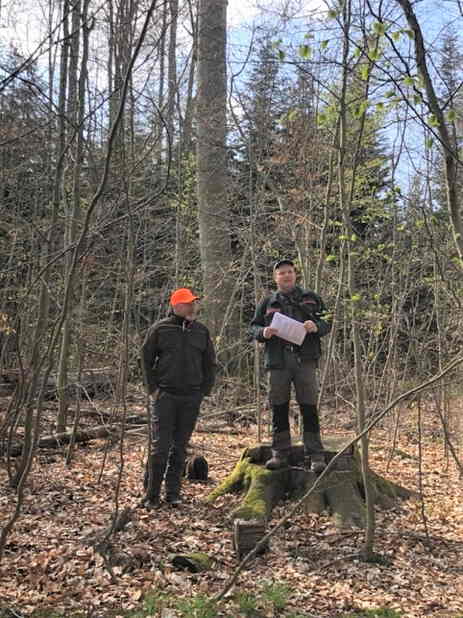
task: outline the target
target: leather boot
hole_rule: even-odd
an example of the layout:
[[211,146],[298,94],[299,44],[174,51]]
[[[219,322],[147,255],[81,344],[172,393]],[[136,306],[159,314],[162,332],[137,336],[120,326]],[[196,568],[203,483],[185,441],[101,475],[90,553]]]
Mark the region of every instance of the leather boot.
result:
[[310,459],[310,469],[314,472],[318,474],[325,469],[326,465],[324,453],[324,449],[319,432],[304,432],[303,436],[304,450],[304,455],[305,459]]
[[280,469],[288,466],[288,461],[291,450],[291,440],[289,431],[286,431],[274,434],[272,444],[272,458],[266,462],[266,469],[273,470]]

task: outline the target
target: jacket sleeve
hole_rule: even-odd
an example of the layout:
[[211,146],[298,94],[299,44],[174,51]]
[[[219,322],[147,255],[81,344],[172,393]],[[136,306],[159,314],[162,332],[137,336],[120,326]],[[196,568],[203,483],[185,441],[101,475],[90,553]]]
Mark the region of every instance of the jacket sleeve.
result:
[[327,335],[331,330],[332,323],[331,321],[331,317],[324,304],[321,298],[319,296],[319,305],[320,309],[317,313],[316,317],[315,322],[318,328],[318,333],[320,337]]
[[141,359],[145,386],[147,390],[148,394],[153,394],[158,387],[154,370],[153,370],[159,355],[159,351],[157,345],[157,333],[156,325],[153,325],[148,331],[141,349]]
[[217,366],[214,346],[211,338],[209,332],[207,334],[207,343],[206,348],[203,354],[203,382],[201,388],[202,393],[207,397],[211,392],[215,382]]
[[249,330],[251,337],[255,339],[260,342],[264,342],[268,341],[263,337],[263,331],[266,325],[265,322],[265,315],[268,298],[264,298],[259,304],[256,309],[255,314],[250,324],[250,328]]

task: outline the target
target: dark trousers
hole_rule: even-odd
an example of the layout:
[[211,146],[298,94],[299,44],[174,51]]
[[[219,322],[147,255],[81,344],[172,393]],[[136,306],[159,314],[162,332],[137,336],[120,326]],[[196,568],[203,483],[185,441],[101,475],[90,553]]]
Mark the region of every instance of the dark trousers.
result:
[[[272,432],[273,436],[283,432],[289,432],[290,428],[289,419],[289,402],[286,403],[272,406]],[[320,429],[317,406],[313,404],[299,404],[302,420],[304,433],[319,433]]]
[[186,457],[186,450],[197,420],[202,397],[200,393],[187,396],[179,396],[160,391],[152,405],[151,412],[151,435],[150,454],[147,465],[145,477],[145,484],[149,499],[159,499],[162,482],[165,478],[166,496],[171,499],[179,496]]
[[318,385],[316,372],[317,360],[307,360],[301,361],[293,351],[285,349],[284,354],[284,361],[285,365],[283,369],[272,369],[269,373],[269,397],[272,408],[272,432],[274,441],[276,435],[285,433],[290,431],[289,416],[289,405],[291,393],[291,386],[293,383],[296,393],[296,399],[299,404],[303,425],[303,433],[316,433],[320,431],[317,407]]
[[284,354],[284,368],[280,369],[271,369],[269,372],[269,397],[271,405],[280,405],[289,402],[291,393],[291,384],[294,384],[296,395],[296,399],[299,404],[311,404],[316,405],[318,396],[318,384],[316,372],[317,366],[317,361],[309,359],[301,361],[294,352],[285,349]]

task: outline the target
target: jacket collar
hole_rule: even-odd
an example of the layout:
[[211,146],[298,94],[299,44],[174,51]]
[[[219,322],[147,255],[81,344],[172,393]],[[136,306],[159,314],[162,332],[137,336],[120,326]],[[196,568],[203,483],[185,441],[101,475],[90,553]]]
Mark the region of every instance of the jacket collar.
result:
[[284,293],[278,290],[273,293],[271,297],[271,300],[291,302],[300,302],[302,297],[303,291],[299,286],[295,286],[289,293]]
[[194,323],[191,321],[187,320],[182,317],[175,314],[171,311],[168,317],[169,317],[171,323],[175,325],[181,326],[183,328],[189,328]]

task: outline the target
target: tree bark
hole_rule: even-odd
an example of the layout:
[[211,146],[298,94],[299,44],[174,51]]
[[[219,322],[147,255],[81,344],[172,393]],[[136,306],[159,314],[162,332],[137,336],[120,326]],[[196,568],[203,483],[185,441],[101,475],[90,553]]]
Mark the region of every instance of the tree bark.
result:
[[205,319],[213,335],[219,333],[224,309],[228,297],[227,286],[230,250],[229,225],[227,202],[226,113],[226,0],[200,0],[199,7],[198,74],[197,107],[197,150],[198,204],[201,258],[203,279]]
[[454,240],[459,257],[460,267],[463,268],[463,226],[460,203],[458,202],[457,183],[457,165],[462,163],[455,148],[447,126],[444,111],[440,104],[427,66],[425,46],[421,28],[409,0],[397,0],[403,11],[409,26],[413,33],[416,61],[419,72],[423,79],[425,87],[429,109],[436,119],[437,125],[436,130],[442,143],[445,166],[446,196],[452,228]]

